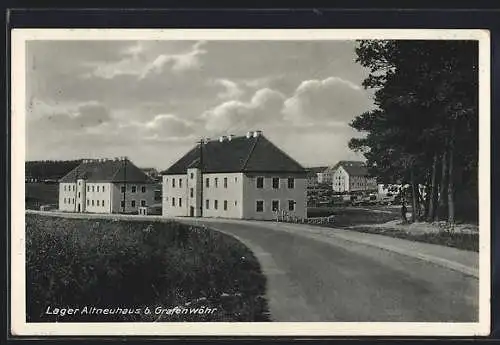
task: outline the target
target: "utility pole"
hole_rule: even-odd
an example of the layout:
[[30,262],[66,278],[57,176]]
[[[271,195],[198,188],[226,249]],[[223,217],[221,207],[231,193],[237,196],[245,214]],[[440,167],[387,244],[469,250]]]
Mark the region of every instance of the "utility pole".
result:
[[124,166],[124,170],[123,193],[123,203],[122,212],[125,213],[126,207],[126,191],[127,187],[126,182],[127,181],[126,177],[127,161],[127,157],[123,157]]
[[203,215],[203,190],[204,186],[203,175],[203,149],[204,139],[201,139],[199,143],[200,143],[200,177],[201,181],[200,198],[200,217],[204,216]]

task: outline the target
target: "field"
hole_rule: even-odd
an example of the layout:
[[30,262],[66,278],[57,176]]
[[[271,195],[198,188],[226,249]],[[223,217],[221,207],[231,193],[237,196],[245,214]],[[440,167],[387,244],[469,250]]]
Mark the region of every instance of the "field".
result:
[[[26,262],[27,322],[117,322],[122,321],[137,322],[160,321],[269,321],[267,303],[264,297],[266,282],[256,258],[243,244],[229,236],[203,228],[192,227],[174,222],[158,222],[68,219],[56,217],[26,214]],[[80,310],[68,315],[68,308]]]
[[325,217],[333,215],[335,216],[334,221],[331,225],[335,227],[346,227],[361,224],[383,223],[400,218],[399,208],[395,207],[379,206],[372,206],[354,207],[350,206],[348,207],[310,207],[307,211],[308,217]]

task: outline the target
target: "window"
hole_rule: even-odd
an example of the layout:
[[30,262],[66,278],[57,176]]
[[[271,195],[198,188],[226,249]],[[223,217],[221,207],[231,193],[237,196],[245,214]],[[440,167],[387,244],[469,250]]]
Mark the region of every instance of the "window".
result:
[[145,207],[146,205],[146,200],[141,200],[141,207]]
[[234,179],[236,184],[238,180],[236,176]]
[[136,205],[136,201],[135,200],[131,200],[131,207],[135,207]]
[[121,208],[124,208],[125,206],[125,201],[122,200],[121,203]]
[[95,186],[92,186],[92,192],[95,192]]
[[218,200],[214,200],[214,209],[217,210],[218,208]]
[[272,203],[272,209],[273,213],[274,211],[278,211],[279,209],[279,200],[273,200]]
[[72,202],[74,205],[75,203],[75,199],[73,197]]
[[90,186],[87,186],[87,192],[90,192]]
[[66,204],[66,198],[64,198],[64,204]]
[[91,201],[92,206],[94,206],[94,200]]
[[205,183],[205,187],[208,188],[209,188],[209,178],[206,178]]
[[64,185],[63,188],[64,191],[66,191],[66,185]]
[[121,193],[125,193],[126,189],[126,187],[125,186],[121,186]]
[[172,188],[175,188],[175,178],[172,178]]
[[98,199],[96,202],[97,206],[100,206],[100,203]]
[[75,185],[73,185],[72,188],[73,191],[75,191]]
[[219,187],[218,186],[218,178],[216,178],[218,177],[214,178],[214,183],[215,181],[214,185],[215,183],[215,188]]
[[179,207],[182,207],[182,198],[179,198]]
[[224,200],[224,210],[227,210],[228,208],[228,204],[227,200]]
[[141,192],[144,193],[146,193],[146,187],[144,186],[141,187]]
[[105,186],[102,186],[102,192],[105,192]]
[[190,175],[190,179],[193,179],[194,177],[194,173],[191,172]]
[[206,203],[205,207],[206,205],[206,207],[204,208],[209,209],[209,201],[207,198]]
[[237,201],[236,202],[235,200],[234,205],[237,206]]
[[100,190],[100,186],[98,184],[97,188],[97,192],[101,191]]
[[224,179],[224,188],[227,188],[228,180],[228,179],[226,176]]
[[175,199],[175,197],[172,197],[172,206],[176,206]]
[[264,186],[264,178],[262,177],[257,177],[256,184],[258,189],[262,189]]
[[179,178],[179,188],[182,188],[182,180],[183,179]]
[[293,200],[288,200],[288,210],[290,211],[294,211],[295,209],[295,201]]
[[194,189],[192,188],[190,188],[190,197],[193,198],[194,196]]
[[78,192],[78,198],[82,197],[81,196],[80,192]]
[[137,187],[138,186],[133,185],[131,188],[131,192],[134,193],[136,193]]
[[256,212],[263,212],[264,210],[264,201],[260,200],[261,201],[256,201]]
[[277,177],[273,177],[272,181],[272,185],[273,189],[278,189],[279,187],[279,178]]
[[105,204],[104,200],[102,200],[102,201],[102,205],[104,208]]
[[90,201],[88,198],[86,202],[87,204],[88,207],[90,203]]
[[288,187],[289,189],[293,189],[294,187],[294,178],[288,178]]

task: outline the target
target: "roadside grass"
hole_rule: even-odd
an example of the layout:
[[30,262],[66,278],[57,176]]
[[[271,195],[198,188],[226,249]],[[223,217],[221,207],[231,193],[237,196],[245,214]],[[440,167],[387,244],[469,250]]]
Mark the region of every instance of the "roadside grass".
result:
[[[175,222],[130,221],[122,220],[87,220],[26,214],[26,284],[27,322],[81,322],[216,321],[269,321],[267,302],[264,297],[266,282],[257,260],[249,249],[232,237],[206,228],[189,226]],[[120,313],[102,314],[47,315],[47,308],[79,308],[81,312],[86,307],[106,308],[139,309],[141,313],[135,314]],[[160,314],[155,313],[155,308],[170,309],[175,307],[208,309],[216,310],[210,313],[180,314],[176,313]],[[145,315],[146,306],[151,310],[151,314]]]
[[469,251],[479,252],[479,233],[465,233],[446,231],[419,233],[413,233],[409,231],[403,231],[395,229],[379,227],[355,226],[347,228],[351,230],[368,233],[384,235],[414,241],[441,245]]
[[[318,224],[318,226],[338,228],[345,228],[349,230],[382,235],[420,242],[442,245],[459,249],[478,252],[479,250],[479,235],[476,233],[466,233],[446,231],[418,232],[412,232],[409,228],[407,231],[393,228],[389,225],[385,226],[383,224],[400,219],[399,208],[375,207],[362,207],[343,207],[321,208],[308,208],[308,217],[324,217],[334,215],[334,221],[329,224]],[[380,226],[368,226],[372,224],[377,224]],[[411,212],[411,206],[408,211]]]
[[26,209],[39,209],[40,205],[49,204],[58,204],[58,184],[50,184],[38,182],[36,183],[25,183],[25,195]]

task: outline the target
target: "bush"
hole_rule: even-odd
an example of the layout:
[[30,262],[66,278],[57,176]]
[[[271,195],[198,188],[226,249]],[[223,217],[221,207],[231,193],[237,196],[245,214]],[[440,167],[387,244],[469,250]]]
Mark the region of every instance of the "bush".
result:
[[[268,319],[266,301],[262,297],[265,293],[265,279],[253,254],[240,242],[229,236],[203,228],[193,227],[174,222],[155,222],[72,219],[26,214],[26,260],[27,322],[80,321],[84,322],[151,321],[263,321]],[[75,314],[62,316],[46,314],[47,307],[56,308],[70,307],[83,309],[84,307],[138,309],[141,313],[104,315]],[[217,308],[217,312],[209,314],[181,315],[147,315],[143,312],[147,306],[151,310],[157,307],[168,308],[183,306]]]

